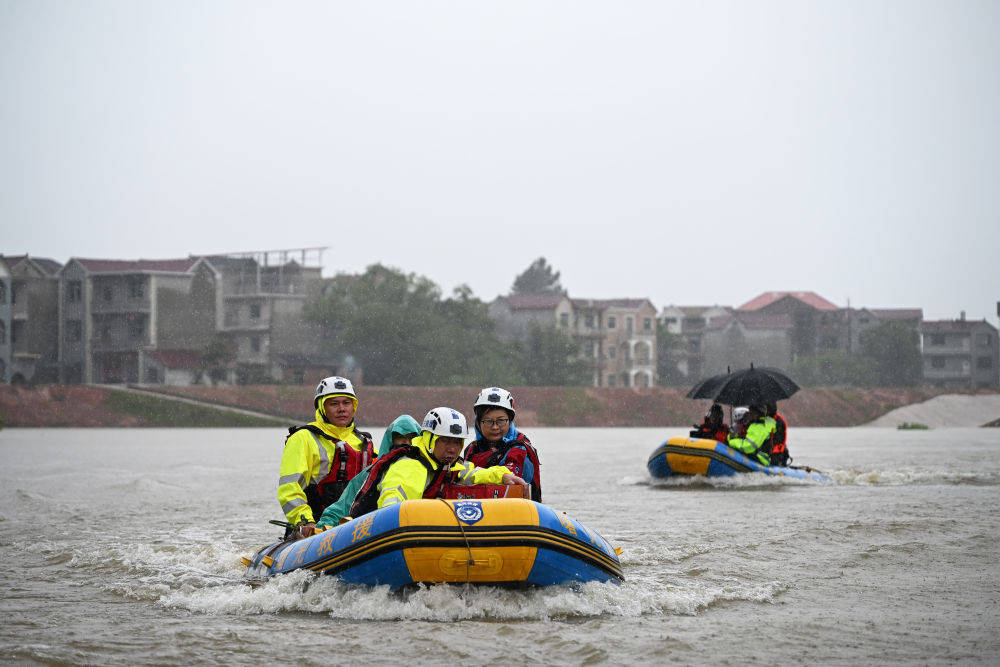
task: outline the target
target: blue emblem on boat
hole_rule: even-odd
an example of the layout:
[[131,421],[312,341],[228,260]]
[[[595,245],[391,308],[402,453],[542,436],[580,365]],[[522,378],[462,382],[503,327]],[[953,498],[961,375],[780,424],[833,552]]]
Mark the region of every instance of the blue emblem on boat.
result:
[[456,501],[455,506],[456,516],[463,522],[470,525],[475,523],[483,518],[483,512],[481,502],[477,501]]

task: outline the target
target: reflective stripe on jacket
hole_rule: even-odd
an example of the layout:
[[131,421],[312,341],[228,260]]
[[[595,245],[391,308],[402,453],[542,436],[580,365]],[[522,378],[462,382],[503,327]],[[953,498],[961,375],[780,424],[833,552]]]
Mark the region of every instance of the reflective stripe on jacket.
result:
[[[407,456],[393,462],[378,481],[379,494],[377,504],[378,509],[405,500],[422,498],[428,488],[428,482],[432,481],[428,468],[435,471],[440,469],[440,464],[431,453],[438,436],[425,431],[411,442],[424,462]],[[483,470],[468,462],[458,461],[449,468],[457,484],[501,484],[503,476],[512,472],[504,466],[494,466]]]
[[348,427],[338,427],[325,421],[317,409],[315,421],[310,423],[331,437],[331,441],[305,429],[300,429],[289,436],[285,443],[281,461],[277,492],[278,501],[289,522],[314,521],[319,512],[310,507],[306,490],[315,490],[316,485],[331,472],[331,461],[336,461],[336,441],[342,441],[358,452],[364,450],[365,442],[357,433],[352,422]]
[[769,446],[768,440],[772,431],[771,426],[761,421],[750,423],[747,429],[746,436],[742,438],[738,437],[730,438],[727,444],[734,449],[750,457],[755,458],[764,465],[770,465]]

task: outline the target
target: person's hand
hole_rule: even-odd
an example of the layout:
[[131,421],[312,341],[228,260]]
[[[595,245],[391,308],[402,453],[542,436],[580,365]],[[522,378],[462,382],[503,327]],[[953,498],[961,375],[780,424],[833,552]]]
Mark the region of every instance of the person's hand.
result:
[[523,479],[515,475],[511,474],[504,474],[500,482],[505,485],[515,485],[523,487],[527,487],[528,485]]
[[298,526],[299,535],[304,538],[312,535],[315,531],[315,522],[307,522]]

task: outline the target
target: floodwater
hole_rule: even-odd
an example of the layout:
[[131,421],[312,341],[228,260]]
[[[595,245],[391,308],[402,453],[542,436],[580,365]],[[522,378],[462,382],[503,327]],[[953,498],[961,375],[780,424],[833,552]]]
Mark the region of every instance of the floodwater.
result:
[[660,442],[687,429],[528,429],[541,454],[545,503],[568,513],[622,548],[626,583],[516,591],[439,585],[402,594],[343,585],[325,576],[306,586],[300,573],[277,578],[255,590],[242,583],[240,560],[279,534],[266,520],[282,517],[274,495],[283,434],[282,429],[6,429],[0,434],[0,660],[21,662],[110,664],[189,663],[477,663],[498,662],[576,664],[668,662],[689,663],[993,663],[1000,660],[1000,429],[793,429],[788,442],[797,463],[815,466],[838,481],[832,485],[750,475],[715,481],[652,482],[645,471],[646,458]]

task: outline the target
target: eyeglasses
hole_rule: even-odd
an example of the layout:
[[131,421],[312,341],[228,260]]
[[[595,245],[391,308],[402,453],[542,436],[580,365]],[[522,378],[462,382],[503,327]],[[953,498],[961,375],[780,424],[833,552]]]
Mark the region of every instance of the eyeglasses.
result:
[[494,426],[502,428],[508,425],[511,421],[507,418],[500,418],[496,419],[481,419],[480,422],[482,425],[490,427]]

